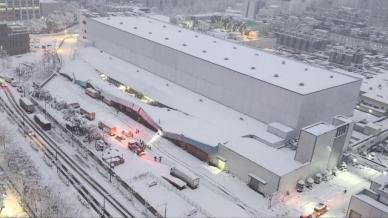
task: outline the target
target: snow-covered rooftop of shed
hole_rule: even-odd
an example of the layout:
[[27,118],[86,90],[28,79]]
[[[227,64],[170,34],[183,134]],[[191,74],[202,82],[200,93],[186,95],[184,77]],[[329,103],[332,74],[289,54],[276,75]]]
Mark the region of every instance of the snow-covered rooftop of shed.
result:
[[135,17],[106,17],[92,18],[96,21],[132,34],[155,42],[193,56],[254,78],[301,94],[307,94],[329,88],[353,82],[360,79],[357,78],[315,67],[281,57],[258,50],[250,48],[219,39],[156,20],[148,17],[137,16]]
[[252,138],[240,137],[227,142],[228,143],[223,144],[225,147],[235,152],[268,170],[280,176],[286,175],[288,173],[304,165],[296,160],[294,160],[295,152],[287,148],[278,149],[267,145],[257,140]]

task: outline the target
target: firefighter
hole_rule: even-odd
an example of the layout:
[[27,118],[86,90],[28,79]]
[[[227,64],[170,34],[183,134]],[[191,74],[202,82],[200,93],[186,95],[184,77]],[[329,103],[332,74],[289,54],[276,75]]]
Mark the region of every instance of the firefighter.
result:
[[154,156],[154,161],[157,162],[157,156]]
[[159,156],[159,163],[161,163],[162,158],[163,157]]

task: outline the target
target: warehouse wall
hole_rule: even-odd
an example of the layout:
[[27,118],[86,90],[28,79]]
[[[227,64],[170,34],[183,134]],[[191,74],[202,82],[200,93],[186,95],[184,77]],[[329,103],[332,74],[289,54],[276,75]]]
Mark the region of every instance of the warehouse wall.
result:
[[[89,18],[87,26],[88,39],[92,41],[96,47],[141,67],[166,79],[181,85],[191,90],[252,117],[259,120],[267,123],[272,122],[279,122],[289,126],[297,130],[302,127],[317,121],[332,119],[331,115],[343,114],[348,115],[352,110],[353,101],[350,103],[346,103],[348,98],[341,98],[341,104],[345,105],[341,107],[337,105],[337,98],[331,99],[332,95],[342,95],[342,93],[335,91],[323,91],[317,94],[311,95],[305,100],[305,96],[265,82],[186,54],[123,31],[98,22]],[[348,91],[350,87],[335,89],[341,91]],[[325,111],[328,107],[330,112]],[[207,52],[211,55],[211,51]],[[102,34],[109,32],[109,34]]]
[[280,176],[279,176],[248,159],[238,154],[223,145],[219,145],[219,155],[226,159],[226,169],[230,171],[234,175],[235,175],[242,180],[247,183],[249,182],[249,178],[248,174],[250,173],[254,174],[258,176],[267,182],[267,184],[263,186],[263,190],[264,194],[271,194],[277,191],[280,179]]
[[335,87],[306,95],[304,98],[302,108],[297,126],[302,127],[321,121],[331,123],[332,119],[337,115],[341,115],[350,117],[353,115],[353,111],[358,101],[359,92],[361,85],[361,80],[360,80],[344,85]]

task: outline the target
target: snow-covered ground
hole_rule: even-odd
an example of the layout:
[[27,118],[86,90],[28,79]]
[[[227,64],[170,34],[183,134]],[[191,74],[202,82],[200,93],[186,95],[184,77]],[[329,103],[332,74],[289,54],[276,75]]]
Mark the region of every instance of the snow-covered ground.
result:
[[[29,205],[36,214],[44,216],[50,215],[51,206],[56,205],[59,209],[55,212],[59,216],[86,217],[97,216],[94,212],[84,207],[78,200],[77,193],[73,188],[66,185],[58,176],[57,171],[53,168],[48,166],[42,158],[44,153],[36,151],[31,144],[33,143],[21,133],[16,125],[7,118],[5,113],[1,111],[0,116],[1,129],[7,128],[6,135],[12,139],[5,145],[5,150],[1,147],[0,158],[2,166],[4,170],[15,185],[19,193],[22,193],[26,196],[19,196],[29,204],[34,201],[34,205]],[[21,208],[15,205],[16,198],[15,194],[10,194],[8,200],[12,209],[7,213],[8,207],[4,213],[11,217],[22,215]],[[21,168],[20,171],[13,171],[7,163],[9,158],[12,159],[18,157],[18,164],[24,165],[20,160],[24,160],[30,169]],[[39,196],[34,196],[37,198],[31,198],[32,194],[34,190],[39,192]],[[0,97],[4,98],[3,92]],[[12,154],[19,154],[13,157]]]

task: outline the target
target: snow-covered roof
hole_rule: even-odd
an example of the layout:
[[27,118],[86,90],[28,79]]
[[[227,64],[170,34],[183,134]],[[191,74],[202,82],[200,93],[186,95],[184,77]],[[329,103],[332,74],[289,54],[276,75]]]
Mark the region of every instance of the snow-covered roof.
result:
[[374,77],[370,79],[365,79],[363,80],[361,90],[366,93],[364,93],[361,95],[371,99],[388,104],[388,72],[385,72],[385,73],[377,75]]
[[287,148],[278,149],[267,145],[255,139],[251,138],[243,137],[239,137],[228,142],[222,145],[235,152],[257,164],[266,169],[280,176],[286,175],[288,173],[304,165],[296,160],[294,160],[295,152]]
[[368,204],[380,210],[386,212],[384,213],[388,213],[388,206],[372,198],[365,194],[358,194],[353,196]]
[[[238,137],[246,135],[255,135],[263,139],[264,141],[278,145],[282,139],[266,131],[266,124],[231,109],[225,106],[199,95],[147,71],[113,56],[107,53],[102,53],[97,49],[93,47],[81,48],[77,50],[77,59],[63,66],[62,72],[70,74],[74,72],[76,78],[85,81],[89,80],[95,85],[116,96],[134,103],[142,107],[147,114],[167,132],[182,134],[187,137],[193,139],[211,146],[216,146],[229,140]],[[114,86],[101,79],[96,70],[100,71],[112,78],[123,83],[147,96],[177,110],[168,110],[164,108],[149,105],[132,96],[124,93]]]
[[302,94],[306,94],[357,81],[357,78],[315,67],[281,57],[258,50],[250,48],[219,39],[156,20],[148,17],[137,16],[135,17],[101,17],[92,19],[103,24],[110,26],[151,41],[155,42],[220,66],[268,83]]
[[333,130],[335,127],[334,126],[329,124],[323,123],[319,122],[321,123],[314,124],[310,126],[303,128],[303,130],[310,133],[314,135],[320,135]]

